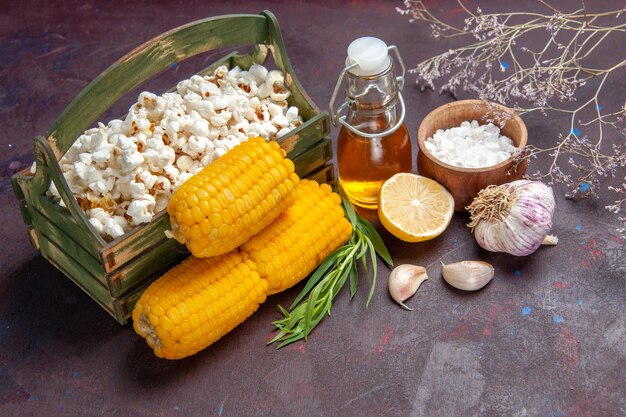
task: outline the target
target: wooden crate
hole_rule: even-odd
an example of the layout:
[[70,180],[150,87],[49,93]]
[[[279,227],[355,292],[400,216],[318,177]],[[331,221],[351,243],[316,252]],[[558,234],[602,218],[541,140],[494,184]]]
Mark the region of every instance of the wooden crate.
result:
[[[329,182],[333,180],[333,168],[326,163],[332,158],[332,147],[328,136],[330,128],[328,113],[319,110],[302,88],[287,57],[277,21],[270,12],[266,11],[258,15],[227,15],[200,20],[169,31],[137,48],[116,62],[93,81],[74,99],[54,123],[46,135],[34,138],[36,169],[34,175],[26,170],[12,176],[12,182],[33,246],[41,251],[42,255],[87,293],[121,323],[127,322],[135,301],[150,282],[187,255],[185,247],[174,240],[166,238],[164,232],[170,228],[167,212],[161,212],[149,223],[143,224],[111,242],[106,242],[93,228],[80,208],[61,172],[58,161],[80,134],[93,125],[104,111],[133,88],[162,70],[189,57],[215,49],[243,45],[253,45],[252,52],[245,54],[232,52],[198,74],[210,73],[218,66],[249,68],[253,63],[264,63],[271,52],[278,68],[284,72],[286,84],[291,92],[288,103],[298,107],[304,120],[303,124],[278,140],[294,163],[299,176]],[[62,207],[45,195],[53,181],[67,208]]]

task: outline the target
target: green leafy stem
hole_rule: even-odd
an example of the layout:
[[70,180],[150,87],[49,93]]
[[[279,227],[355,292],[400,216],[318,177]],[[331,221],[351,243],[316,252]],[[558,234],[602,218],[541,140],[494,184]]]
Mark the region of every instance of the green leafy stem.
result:
[[391,257],[382,239],[374,227],[356,212],[349,200],[340,192],[342,199],[342,204],[346,217],[352,223],[352,233],[347,243],[326,257],[313,274],[309,278],[305,286],[287,311],[282,306],[278,306],[284,318],[274,322],[279,332],[268,344],[279,343],[278,349],[301,339],[307,340],[308,335],[326,315],[330,315],[333,301],[349,279],[350,285],[350,299],[356,294],[358,279],[357,264],[360,259],[366,272],[368,256],[372,267],[372,280],[366,306],[370,303],[375,289],[377,273],[377,254],[390,266],[394,265]]

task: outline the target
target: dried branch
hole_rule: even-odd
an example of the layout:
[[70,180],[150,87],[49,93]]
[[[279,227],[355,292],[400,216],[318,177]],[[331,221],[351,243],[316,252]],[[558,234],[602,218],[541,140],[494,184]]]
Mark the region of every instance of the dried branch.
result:
[[[611,89],[610,80],[622,78],[626,62],[625,57],[614,54],[604,61],[614,61],[603,66],[593,65],[610,38],[626,34],[625,8],[601,13],[591,13],[583,8],[569,13],[560,10],[543,0],[537,0],[548,12],[483,13],[480,8],[474,13],[467,8],[461,0],[456,1],[465,15],[464,27],[457,27],[434,16],[420,0],[406,0],[403,8],[396,9],[402,14],[410,17],[411,21],[429,22],[434,38],[472,37],[473,41],[468,45],[449,50],[424,61],[411,71],[416,74],[423,88],[435,88],[435,81],[442,80],[440,91],[455,94],[460,90],[475,95],[481,99],[505,104],[521,114],[539,111],[545,114],[549,112],[567,116],[568,131],[560,135],[554,146],[545,149],[530,145],[525,153],[533,158],[550,158],[547,172],[536,171],[529,176],[551,182],[565,183],[570,190],[566,195],[571,198],[582,198],[599,195],[605,178],[614,177],[626,166],[626,141],[625,108],[603,110],[602,96]],[[621,187],[604,187],[608,191],[617,193],[616,203],[606,208],[618,214],[626,205],[626,184]],[[612,145],[602,143],[608,129],[617,138]],[[495,114],[494,118],[501,121],[507,116]],[[591,98],[581,98],[591,93]],[[534,42],[528,42],[531,34]]]

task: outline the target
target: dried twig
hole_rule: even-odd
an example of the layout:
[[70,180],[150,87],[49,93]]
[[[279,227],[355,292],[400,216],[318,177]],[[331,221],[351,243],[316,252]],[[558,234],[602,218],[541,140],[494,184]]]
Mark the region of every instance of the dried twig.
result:
[[[571,198],[584,198],[598,195],[604,178],[615,176],[626,164],[626,126],[624,122],[625,108],[603,109],[602,94],[610,90],[610,79],[620,77],[626,65],[626,58],[615,54],[605,61],[614,61],[602,67],[591,63],[611,37],[620,36],[624,39],[626,32],[626,8],[599,13],[590,13],[585,8],[565,13],[543,0],[538,0],[548,13],[526,12],[496,13],[471,12],[461,0],[456,1],[465,15],[463,28],[437,18],[429,11],[421,0],[405,0],[405,8],[397,8],[401,14],[410,16],[411,21],[429,22],[434,38],[473,37],[473,42],[468,45],[449,50],[422,62],[413,70],[422,86],[435,89],[435,80],[443,80],[440,90],[456,94],[459,89],[489,101],[505,104],[521,114],[537,111],[544,113],[553,112],[567,116],[568,129],[552,147],[542,148],[530,145],[525,152],[531,157],[550,158],[549,170],[532,172],[531,177],[566,184],[570,190],[566,195]],[[616,203],[606,208],[617,214],[626,206],[626,183],[620,187],[604,187],[609,191],[617,193]],[[619,138],[612,145],[602,144],[608,129]],[[493,119],[503,121],[508,115],[496,113]],[[589,89],[593,89],[591,97],[582,99]],[[534,36],[532,45],[527,41],[530,33]],[[544,40],[536,43],[538,33]],[[582,130],[595,133],[583,134]]]

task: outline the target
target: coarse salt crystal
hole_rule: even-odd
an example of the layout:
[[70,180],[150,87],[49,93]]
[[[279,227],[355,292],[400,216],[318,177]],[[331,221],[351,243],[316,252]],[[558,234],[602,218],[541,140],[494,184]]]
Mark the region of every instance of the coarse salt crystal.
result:
[[511,139],[500,134],[500,128],[491,123],[480,125],[477,120],[462,122],[460,126],[444,130],[439,128],[434,135],[426,140],[424,144],[427,151],[436,158],[450,165],[467,168],[482,168],[496,165],[512,156],[517,150]]

